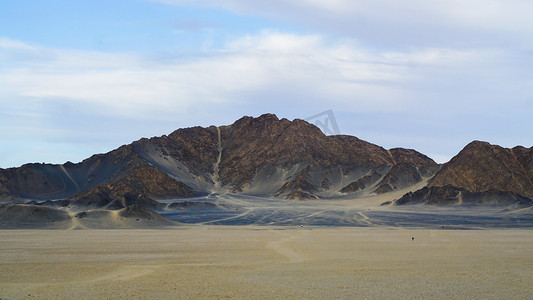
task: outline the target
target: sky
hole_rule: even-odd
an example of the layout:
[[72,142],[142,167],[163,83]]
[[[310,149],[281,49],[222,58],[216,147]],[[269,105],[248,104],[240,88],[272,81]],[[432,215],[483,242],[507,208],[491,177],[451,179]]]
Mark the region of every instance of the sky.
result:
[[507,147],[533,145],[533,2],[528,0],[372,0],[294,0],[290,1],[224,0],[102,0],[86,1],[64,0],[0,0],[0,168],[16,167],[29,162],[63,163],[67,161],[78,162],[96,153],[104,153],[143,137],[160,136],[181,128],[195,126],[227,125],[242,117],[274,112],[279,118],[302,119],[331,110],[341,133],[355,136],[387,148],[401,147],[415,149],[443,164],[473,140],[481,140]]

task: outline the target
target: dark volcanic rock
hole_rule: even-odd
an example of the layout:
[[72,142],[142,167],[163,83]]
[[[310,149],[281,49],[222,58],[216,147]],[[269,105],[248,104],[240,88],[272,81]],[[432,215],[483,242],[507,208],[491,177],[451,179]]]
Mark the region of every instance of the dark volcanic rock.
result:
[[451,186],[445,186],[443,187],[425,187],[417,191],[408,193],[398,200],[394,201],[395,205],[417,204],[440,205],[453,205],[474,206],[478,205],[485,206],[507,206],[512,205],[525,206],[529,206],[533,205],[533,200],[513,192],[508,192],[496,190],[490,190],[482,192],[471,192],[464,189]]
[[427,186],[436,187],[449,185],[467,190],[473,192],[481,192],[491,190],[509,191],[528,196],[533,196],[533,148],[516,147],[511,149],[501,147],[484,142],[475,141],[466,146],[462,151],[443,166],[431,180]]

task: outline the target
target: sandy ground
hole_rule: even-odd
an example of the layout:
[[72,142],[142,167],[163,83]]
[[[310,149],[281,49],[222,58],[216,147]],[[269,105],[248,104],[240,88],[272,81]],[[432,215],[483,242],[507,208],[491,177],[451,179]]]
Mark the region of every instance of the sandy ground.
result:
[[240,298],[253,299],[464,299],[533,299],[533,230],[471,230],[465,231],[388,229],[380,228],[293,228],[200,226],[192,226],[171,230],[0,230],[0,299],[212,299]]

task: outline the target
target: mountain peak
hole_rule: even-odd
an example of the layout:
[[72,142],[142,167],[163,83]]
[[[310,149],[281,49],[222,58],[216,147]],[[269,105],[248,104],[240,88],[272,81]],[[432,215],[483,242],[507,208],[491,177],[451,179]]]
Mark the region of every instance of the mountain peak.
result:
[[255,123],[272,122],[277,122],[279,121],[278,117],[274,114],[268,113],[264,113],[266,114],[263,114],[258,117],[248,116],[244,116],[233,123],[233,125],[239,125]]
[[465,150],[475,149],[486,148],[490,148],[494,146],[495,145],[490,144],[489,142],[477,140],[474,140],[468,144],[463,148],[463,152]]
[[264,114],[263,114],[256,119],[261,120],[268,120],[279,121],[278,117],[274,114],[270,113],[266,113]]

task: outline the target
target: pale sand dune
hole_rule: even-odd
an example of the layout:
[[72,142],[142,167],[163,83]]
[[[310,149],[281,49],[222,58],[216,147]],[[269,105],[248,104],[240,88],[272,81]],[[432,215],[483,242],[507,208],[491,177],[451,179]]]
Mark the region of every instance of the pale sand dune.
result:
[[194,226],[171,230],[84,230],[80,231],[42,230],[0,230],[0,299],[215,299],[236,298],[259,299],[366,299],[529,299],[533,298],[533,232],[529,230],[446,231],[363,228],[295,228]]

